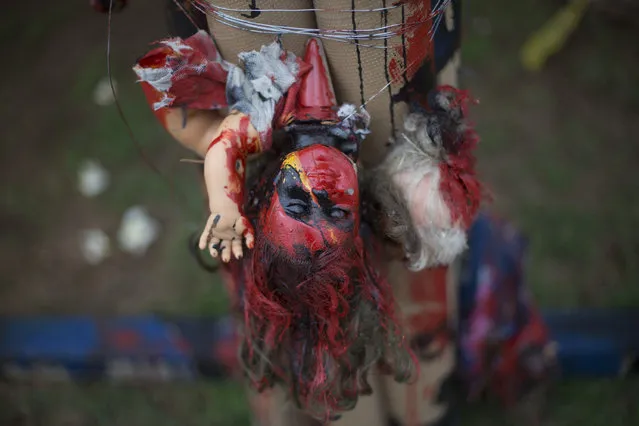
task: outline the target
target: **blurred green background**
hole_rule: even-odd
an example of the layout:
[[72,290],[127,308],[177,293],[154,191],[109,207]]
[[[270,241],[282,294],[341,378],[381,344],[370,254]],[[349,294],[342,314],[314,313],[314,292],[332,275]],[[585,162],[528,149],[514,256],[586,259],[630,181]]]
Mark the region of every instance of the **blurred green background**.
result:
[[[168,138],[148,109],[130,67],[151,42],[166,35],[164,10],[153,0],[137,0],[113,19],[112,56],[114,75],[123,109],[140,146],[131,141],[115,106],[97,106],[93,100],[93,89],[106,75],[106,17],[93,12],[86,0],[51,2],[16,2],[0,5],[0,36],[5,59],[1,68],[1,154],[0,239],[0,314],[50,313],[128,314],[148,311],[215,314],[227,311],[227,299],[218,280],[197,267],[186,249],[187,237],[202,225],[205,211],[196,166],[177,160],[194,157]],[[593,8],[563,50],[537,75],[523,71],[518,57],[522,42],[563,4],[554,0],[465,0],[462,81],[482,103],[473,111],[482,140],[479,152],[480,172],[493,194],[492,208],[515,222],[532,240],[527,280],[542,307],[595,306],[639,306],[639,181],[634,175],[639,161],[639,61],[638,28],[615,21]],[[249,425],[247,405],[239,384],[117,386],[108,384],[0,386],[0,425],[82,426],[87,425]],[[639,426],[639,384],[634,380],[561,383],[551,391],[544,425]],[[162,225],[161,237],[141,259],[114,250],[112,256],[98,266],[87,265],[79,252],[79,230],[97,227],[114,237],[123,211],[136,204],[145,206]],[[78,166],[86,158],[98,158],[113,176],[109,189],[95,199],[83,198],[76,189]],[[464,411],[466,425],[506,425],[511,420],[494,407],[482,406]]]

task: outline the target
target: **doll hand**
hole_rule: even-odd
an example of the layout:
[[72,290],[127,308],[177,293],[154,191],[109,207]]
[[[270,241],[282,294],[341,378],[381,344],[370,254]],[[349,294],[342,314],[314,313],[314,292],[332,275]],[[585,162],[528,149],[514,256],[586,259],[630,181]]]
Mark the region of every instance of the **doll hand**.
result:
[[199,247],[202,251],[208,246],[211,257],[216,257],[220,255],[222,261],[226,263],[231,260],[231,254],[237,259],[243,258],[243,241],[244,239],[248,248],[253,248],[254,240],[254,230],[248,219],[240,214],[239,210],[235,209],[235,211],[217,212],[211,213],[199,240]]

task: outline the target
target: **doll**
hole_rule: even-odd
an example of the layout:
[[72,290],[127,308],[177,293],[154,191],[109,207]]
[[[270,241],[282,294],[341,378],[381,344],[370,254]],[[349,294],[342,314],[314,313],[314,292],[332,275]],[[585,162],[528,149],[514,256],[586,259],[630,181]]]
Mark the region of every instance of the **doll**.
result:
[[[365,109],[346,104],[339,109],[320,41],[311,37],[301,52],[298,44],[285,37],[240,53],[238,66],[223,59],[209,35],[202,31],[186,39],[167,39],[140,60],[135,69],[152,108],[167,130],[181,143],[205,159],[204,174],[211,213],[200,239],[200,246],[229,265],[225,269],[236,308],[242,315],[244,338],[241,355],[245,370],[259,390],[281,383],[299,406],[320,418],[332,417],[353,407],[359,395],[371,392],[366,376],[375,368],[403,382],[414,374],[409,347],[419,343],[414,338],[406,339],[396,321],[393,297],[386,283],[384,266],[394,252],[412,269],[432,271],[409,279],[411,295],[405,320],[410,335],[426,336],[434,329],[446,330],[447,311],[440,309],[434,318],[431,307],[446,301],[446,266],[465,248],[465,229],[478,209],[480,188],[475,177],[472,151],[477,139],[465,118],[468,94],[444,85],[427,97],[413,81],[429,69],[427,65],[410,68],[404,59],[404,78],[414,79],[392,91],[397,119],[388,121],[387,111],[369,103]],[[430,277],[439,277],[431,284],[441,296],[418,297],[415,288],[428,288]],[[359,159],[361,152],[382,154],[376,165]],[[412,408],[406,416],[391,397],[394,414],[410,423]],[[412,1],[406,8],[413,20],[422,6]],[[372,149],[384,137],[392,142],[388,149]],[[450,344],[438,337],[439,344],[450,359]],[[382,122],[399,128],[388,135]],[[437,419],[440,408],[423,417]],[[401,121],[401,109],[413,111]],[[446,72],[441,57],[436,69]],[[340,92],[348,94],[342,77]],[[416,34],[405,35],[416,44]],[[231,43],[221,40],[228,53]],[[400,270],[391,268],[396,280]],[[428,357],[429,366],[439,358]],[[285,50],[289,44],[298,54]],[[378,113],[369,119],[368,110]]]

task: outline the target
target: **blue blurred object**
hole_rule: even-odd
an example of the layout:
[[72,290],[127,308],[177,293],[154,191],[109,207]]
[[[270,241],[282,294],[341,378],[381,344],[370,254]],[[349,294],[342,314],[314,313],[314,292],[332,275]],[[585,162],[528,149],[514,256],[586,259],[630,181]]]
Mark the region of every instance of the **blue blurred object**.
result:
[[201,318],[166,319],[152,316],[99,319],[88,317],[13,317],[0,319],[0,357],[1,373],[4,378],[18,378],[33,375],[69,380],[101,378],[159,380],[192,379],[200,377],[214,378],[228,375],[236,366],[237,345],[233,326],[229,319]]
[[552,340],[557,343],[558,356],[562,374],[569,376],[584,376],[607,377],[622,376],[633,373],[639,374],[639,311],[631,309],[625,310],[577,310],[557,312],[548,312],[544,313],[544,319],[551,332]]
[[[469,231],[469,248],[464,259],[458,296],[459,304],[460,366],[468,381],[485,381],[488,376],[501,374],[500,382],[515,380],[514,376],[526,374],[522,355],[528,355],[535,345],[543,343],[544,348],[535,348],[541,352],[549,347],[555,352],[557,369],[562,376],[593,377],[612,377],[636,372],[639,352],[639,310],[592,310],[588,309],[545,311],[538,318],[537,309],[526,287],[525,274],[526,240],[510,223],[486,214],[481,214]],[[492,353],[492,359],[483,355],[483,349]],[[515,390],[511,387],[503,390],[507,393]]]
[[[4,378],[16,378],[33,375],[69,380],[110,378],[156,380],[188,380],[200,378],[221,378],[237,370],[237,340],[231,318],[171,318],[152,316],[109,318],[77,317],[0,317],[0,372]],[[543,322],[555,347],[560,372],[565,376],[590,377],[613,377],[636,371],[639,352],[639,310],[575,310],[542,312]],[[477,311],[478,290],[481,276],[481,268],[490,259],[495,278],[491,284],[494,288],[523,288],[522,261],[525,254],[525,240],[507,223],[488,215],[481,215],[469,232],[469,246],[461,279],[459,296],[461,337],[472,313]],[[503,341],[515,338],[531,320],[527,315],[500,316],[497,323],[498,337]],[[497,293],[498,305],[511,296],[516,300],[520,292]],[[528,301],[516,304],[516,310],[531,313]],[[475,354],[461,352],[461,362],[472,359]]]

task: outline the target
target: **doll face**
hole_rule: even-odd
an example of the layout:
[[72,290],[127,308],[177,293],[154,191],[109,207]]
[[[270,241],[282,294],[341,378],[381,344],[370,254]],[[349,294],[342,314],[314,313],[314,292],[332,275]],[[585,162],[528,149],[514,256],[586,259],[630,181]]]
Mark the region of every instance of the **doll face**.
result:
[[296,258],[306,255],[312,255],[327,248],[338,246],[357,237],[359,224],[359,196],[356,166],[349,158],[337,149],[323,145],[314,145],[289,154],[284,158],[279,172],[275,179],[275,190],[269,206],[262,214],[260,220],[264,234],[275,245],[287,251],[288,255]]

